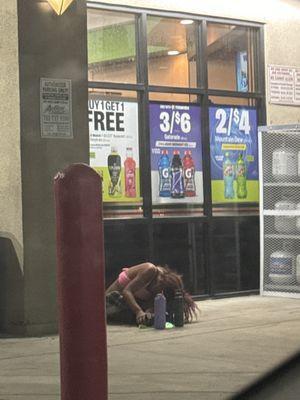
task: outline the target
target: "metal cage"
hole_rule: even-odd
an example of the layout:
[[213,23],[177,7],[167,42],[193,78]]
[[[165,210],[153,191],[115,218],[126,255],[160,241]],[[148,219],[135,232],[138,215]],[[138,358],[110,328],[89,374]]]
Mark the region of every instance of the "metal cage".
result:
[[300,297],[300,124],[292,125],[264,126],[259,128],[259,160],[260,196],[260,294],[287,297]]

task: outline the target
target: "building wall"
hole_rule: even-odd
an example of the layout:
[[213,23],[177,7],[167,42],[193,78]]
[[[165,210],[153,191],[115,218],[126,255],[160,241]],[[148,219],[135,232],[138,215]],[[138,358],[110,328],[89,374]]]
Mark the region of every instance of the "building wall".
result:
[[[87,64],[86,39],[87,35],[86,16],[86,4],[84,0],[75,1],[62,16],[57,16],[46,2],[39,2],[28,0],[20,0],[18,8],[19,22],[20,86],[21,108],[21,133],[23,208],[24,250],[24,279],[25,333],[31,335],[57,331],[56,282],[56,253],[53,179],[57,172],[63,170],[68,164],[81,162],[88,163],[89,157],[89,144],[87,110],[88,93],[87,84]],[[49,139],[41,138],[39,105],[40,105],[40,77],[49,78],[66,78],[72,80],[73,122],[74,139]]]
[[[195,0],[184,2],[177,0],[125,0],[121,4],[136,7],[142,7],[167,11],[194,13],[194,14],[237,19],[241,20],[265,23],[265,58],[266,68],[268,64],[276,64],[300,67],[300,53],[298,44],[300,35],[300,4],[298,0],[253,0],[249,2],[242,0],[231,0],[229,3],[222,0],[214,0],[202,2]],[[267,102],[267,124],[281,124],[300,123],[299,107],[278,105],[272,105]],[[114,4],[120,4],[114,0],[105,0],[101,3]],[[267,82],[267,67],[266,69],[266,84]],[[94,0],[90,2],[98,2]]]
[[1,39],[0,52],[0,130],[1,146],[0,169],[0,293],[0,328],[6,327],[13,322],[23,321],[23,242],[22,219],[21,184],[20,124],[19,100],[18,36],[17,0],[4,1],[0,0],[0,35]]
[[[274,13],[271,21],[266,25],[266,65],[271,64],[293,66],[300,68],[300,51],[299,47],[300,31],[300,1],[285,1],[281,3],[286,3],[286,7],[282,13]],[[267,100],[267,118],[268,124],[300,123],[300,106],[288,106],[269,104]],[[267,98],[268,100],[268,89],[267,91]]]

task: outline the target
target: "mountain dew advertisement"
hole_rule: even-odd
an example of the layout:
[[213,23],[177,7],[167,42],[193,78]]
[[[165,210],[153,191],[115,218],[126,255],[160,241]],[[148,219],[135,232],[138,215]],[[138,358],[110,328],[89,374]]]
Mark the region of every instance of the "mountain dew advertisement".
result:
[[90,166],[94,168],[103,178],[103,202],[140,202],[139,156],[138,133],[138,106],[136,102],[131,102],[103,100],[101,98],[90,96],[88,109],[89,115],[90,157]]
[[257,118],[257,112],[255,108],[247,107],[214,106],[209,108],[210,128],[211,173],[212,185],[212,200],[213,204],[222,203],[259,202],[258,165]]

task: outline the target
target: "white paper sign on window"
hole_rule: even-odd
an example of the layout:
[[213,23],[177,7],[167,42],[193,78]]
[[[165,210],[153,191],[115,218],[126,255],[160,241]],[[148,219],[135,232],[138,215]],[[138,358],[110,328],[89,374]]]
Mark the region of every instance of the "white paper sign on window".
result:
[[269,94],[269,103],[288,105],[300,105],[300,68],[295,67],[274,65],[269,65],[268,68]]

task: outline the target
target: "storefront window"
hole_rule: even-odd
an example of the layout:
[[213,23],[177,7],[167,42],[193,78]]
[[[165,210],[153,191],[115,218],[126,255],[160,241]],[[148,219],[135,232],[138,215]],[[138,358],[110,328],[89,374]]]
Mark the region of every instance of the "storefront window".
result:
[[190,19],[189,24],[183,24],[184,20],[167,18],[152,17],[148,17],[147,22],[148,61],[149,79],[149,84],[154,85],[184,87],[194,87],[197,85],[196,80],[196,57],[195,22]]
[[[263,71],[262,49],[258,40],[263,28],[260,24],[218,23],[216,18],[194,16],[188,20],[181,19],[179,13],[160,17],[156,11],[111,5],[102,10],[100,3],[88,10],[88,53],[90,164],[103,178],[103,206],[105,222],[107,281],[113,280],[122,266],[138,264],[149,258],[155,263],[168,264],[184,276],[185,287],[193,294],[203,296],[233,291],[256,290],[258,286],[258,169],[257,125],[265,123],[264,106],[264,76],[257,71]],[[207,25],[207,43],[201,36]]]
[[[166,264],[177,271],[183,278],[185,288],[189,293],[198,295],[205,294],[207,277],[205,269],[204,256],[204,223],[196,221],[185,223],[187,222],[176,221],[172,220],[164,221],[156,219],[153,226],[154,232],[154,263],[163,265]],[[191,252],[195,255],[191,258]]]
[[89,117],[90,149],[90,164],[100,175],[103,179],[102,186],[102,193],[104,205],[104,213],[106,217],[122,217],[129,216],[133,217],[142,215],[142,202],[140,190],[139,145],[138,122],[138,105],[135,92],[123,92],[121,97],[118,92],[114,93],[105,94],[100,90],[91,90],[89,94],[89,103],[88,107]]
[[222,24],[210,23],[209,22],[207,32],[208,81],[208,85],[210,89],[220,89],[244,92],[252,92],[256,90],[255,85],[255,61],[256,57],[255,52],[256,42],[255,38],[257,30],[253,28]]
[[90,81],[103,81],[129,83],[136,83],[136,49],[135,26],[135,16],[131,14],[102,11],[102,10],[89,9],[87,18],[88,30],[88,76]]

